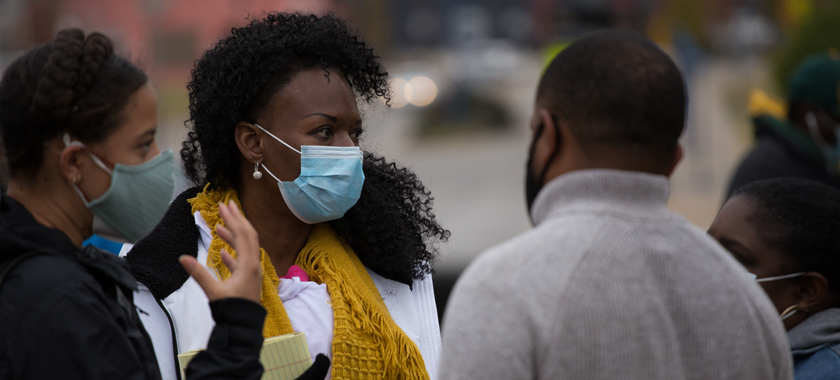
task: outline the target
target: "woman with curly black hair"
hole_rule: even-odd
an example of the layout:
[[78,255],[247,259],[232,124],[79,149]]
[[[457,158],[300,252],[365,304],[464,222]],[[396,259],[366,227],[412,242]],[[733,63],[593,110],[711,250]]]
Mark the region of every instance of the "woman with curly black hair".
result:
[[331,378],[419,379],[436,378],[440,338],[431,280],[431,264],[437,254],[434,244],[450,234],[438,225],[431,209],[432,198],[414,174],[359,148],[363,125],[356,100],[370,102],[381,96],[389,100],[388,77],[371,48],[334,16],[274,13],[236,29],[197,60],[189,85],[191,130],[181,152],[185,173],[197,186],[176,197],[161,224],[126,255],[130,266],[141,285],[138,306],[149,313],[143,317],[155,343],[159,361],[172,363],[175,354],[204,347],[212,324],[201,294],[177,264],[178,255],[192,255],[220,279],[229,277],[229,269],[220,259],[223,252],[236,253],[215,232],[224,224],[218,219],[217,203],[234,200],[259,232],[264,276],[261,300],[268,313],[264,330],[264,337],[304,331],[312,354],[323,353],[332,358]]

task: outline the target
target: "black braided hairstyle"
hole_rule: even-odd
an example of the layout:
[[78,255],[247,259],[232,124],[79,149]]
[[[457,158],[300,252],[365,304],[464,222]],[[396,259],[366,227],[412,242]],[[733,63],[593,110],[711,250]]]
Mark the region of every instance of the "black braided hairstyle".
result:
[[[236,158],[240,153],[234,138],[235,126],[242,121],[255,122],[255,116],[267,106],[271,97],[289,83],[295,73],[315,67],[323,68],[325,75],[343,74],[359,98],[369,103],[380,96],[389,102],[388,75],[371,48],[342,21],[331,14],[319,16],[296,13],[270,13],[260,20],[251,20],[247,26],[232,29],[232,35],[220,41],[196,62],[188,87],[190,103],[189,133],[181,151],[185,174],[194,184],[238,188],[239,162]],[[437,242],[447,240],[450,233],[438,224],[432,211],[432,197],[414,173],[367,151],[364,155],[363,168],[366,177],[359,202],[340,219],[330,222],[335,231],[351,246],[366,266],[384,277],[406,283],[432,272],[431,265],[437,256]]]
[[99,33],[91,33],[86,37],[80,29],[64,29],[59,32],[53,41],[39,46],[15,60],[6,70],[0,83],[0,129],[8,167],[13,177],[30,178],[34,176],[43,161],[45,143],[66,132],[85,143],[100,142],[110,135],[120,123],[123,110],[130,96],[148,81],[146,74],[126,59],[115,55],[112,43],[108,37]]

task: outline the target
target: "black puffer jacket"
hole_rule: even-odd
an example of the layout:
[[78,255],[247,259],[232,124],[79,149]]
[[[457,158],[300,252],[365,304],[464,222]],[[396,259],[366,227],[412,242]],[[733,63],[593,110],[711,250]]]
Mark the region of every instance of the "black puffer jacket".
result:
[[731,195],[735,191],[741,187],[752,182],[769,179],[787,177],[808,179],[824,183],[840,189],[840,175],[835,168],[830,167],[817,146],[808,136],[792,127],[788,122],[780,120],[768,115],[753,118],[755,129],[756,142],[754,147],[739,165],[727,189],[727,195]]
[[[0,379],[161,379],[151,341],[140,321],[132,301],[135,282],[122,259],[93,247],[77,248],[61,231],[40,225],[22,205],[5,195],[0,195],[0,274],[4,264],[22,255],[34,254],[13,267],[0,284]],[[216,323],[206,350],[195,357],[188,370],[188,379],[224,378],[259,379],[264,371],[258,360],[263,339],[261,334],[266,311],[256,303],[240,299],[227,299],[209,303]]]

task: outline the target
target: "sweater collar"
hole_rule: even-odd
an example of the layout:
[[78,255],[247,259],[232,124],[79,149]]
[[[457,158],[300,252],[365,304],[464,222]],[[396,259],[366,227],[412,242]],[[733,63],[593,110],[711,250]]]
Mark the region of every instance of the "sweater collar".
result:
[[544,186],[540,191],[531,209],[532,221],[537,225],[568,208],[588,205],[592,208],[608,205],[611,210],[619,212],[642,209],[665,208],[670,193],[667,177],[663,176],[639,172],[605,169],[595,169],[574,171],[555,178]]

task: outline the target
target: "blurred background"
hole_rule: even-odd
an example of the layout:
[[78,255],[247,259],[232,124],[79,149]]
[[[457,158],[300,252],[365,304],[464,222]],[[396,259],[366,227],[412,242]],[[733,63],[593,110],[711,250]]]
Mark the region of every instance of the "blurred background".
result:
[[[51,40],[57,31],[70,26],[104,33],[114,40],[120,53],[134,61],[149,74],[160,95],[159,147],[178,150],[186,132],[188,95],[185,88],[194,60],[217,40],[228,35],[232,27],[244,25],[247,18],[260,18],[265,11],[300,11],[321,14],[331,11],[351,22],[375,48],[391,74],[394,99],[391,109],[380,102],[364,106],[366,136],[362,145],[414,170],[435,196],[435,210],[440,223],[453,232],[450,240],[439,247],[441,255],[436,265],[436,286],[440,313],[457,276],[477,254],[530,228],[524,200],[524,170],[530,138],[529,123],[535,91],[542,69],[557,52],[583,34],[602,28],[628,28],[647,34],[678,62],[686,78],[689,94],[689,113],[683,142],[687,155],[673,176],[670,207],[704,230],[708,227],[724,199],[727,184],[736,164],[753,143],[753,131],[747,110],[749,94],[754,88],[784,100],[787,74],[806,55],[840,45],[840,3],[833,0],[320,0],[0,0],[0,70],[28,49]],[[181,175],[178,192],[187,186]]]

